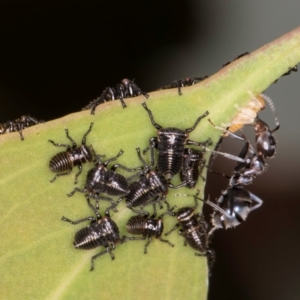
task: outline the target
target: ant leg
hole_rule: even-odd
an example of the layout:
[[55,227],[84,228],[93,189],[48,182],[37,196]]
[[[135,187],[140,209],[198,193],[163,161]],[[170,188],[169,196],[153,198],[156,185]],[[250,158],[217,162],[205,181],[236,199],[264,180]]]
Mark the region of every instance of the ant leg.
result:
[[214,151],[212,150],[211,150],[205,147],[210,146],[213,144],[210,138],[209,137],[206,141],[202,142],[198,142],[191,140],[188,139],[186,142],[186,145],[192,145],[199,146],[203,148],[205,150]]
[[218,130],[223,131],[223,135],[229,135],[233,138],[240,140],[245,141],[243,138],[229,131],[225,128],[215,125],[209,118],[208,120],[213,127]]
[[[194,197],[195,201],[195,209],[197,208],[198,204],[197,205],[197,200],[201,201],[209,205],[215,210],[219,211],[221,213],[225,216],[229,218],[231,218],[233,217],[229,214],[219,206],[216,204],[210,201],[209,198],[206,200],[203,199],[199,197],[198,196],[200,192],[200,190],[197,190],[197,193],[195,195],[181,194],[174,194],[174,196],[190,196]],[[202,213],[201,216],[201,217],[203,221]]]
[[257,203],[257,204],[250,208],[250,211],[252,211],[258,208],[262,205],[263,201],[263,200],[258,197],[250,192],[249,192],[251,200],[252,200]]
[[243,163],[245,163],[245,159],[241,158],[241,157],[226,153],[218,151],[212,150],[211,150],[208,148],[205,149],[213,153],[221,155],[229,159],[237,161]]

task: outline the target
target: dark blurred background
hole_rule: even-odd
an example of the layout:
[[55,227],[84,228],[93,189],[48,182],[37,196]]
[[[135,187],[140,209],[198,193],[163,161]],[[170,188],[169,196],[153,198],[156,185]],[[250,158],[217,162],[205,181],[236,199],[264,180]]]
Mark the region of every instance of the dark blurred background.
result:
[[[123,78],[133,78],[144,91],[152,91],[177,79],[189,76],[201,76],[213,74],[225,63],[246,51],[252,51],[299,26],[300,1],[281,1],[263,0],[241,1],[220,0],[210,1],[191,0],[183,1],[74,1],[49,1],[12,0],[0,2],[0,123],[28,113],[40,119],[49,120],[77,111],[102,92],[106,86],[113,86]],[[300,221],[299,176],[300,162],[299,158],[300,146],[298,127],[300,107],[299,94],[300,72],[282,78],[266,91],[274,100],[281,125],[280,131],[276,134],[279,144],[275,160],[269,160],[269,171],[255,180],[250,190],[264,200],[263,206],[251,214],[246,222],[235,229],[216,232],[212,243],[218,254],[210,284],[209,300],[282,299],[300,299]],[[227,184],[227,179],[209,173],[207,192],[212,199],[218,197]],[[215,170],[230,173],[236,163],[219,157],[214,165]],[[237,154],[241,148],[241,142],[225,139],[222,150]],[[271,112],[267,109],[261,116],[273,127],[274,123]],[[248,134],[254,136],[251,128]]]

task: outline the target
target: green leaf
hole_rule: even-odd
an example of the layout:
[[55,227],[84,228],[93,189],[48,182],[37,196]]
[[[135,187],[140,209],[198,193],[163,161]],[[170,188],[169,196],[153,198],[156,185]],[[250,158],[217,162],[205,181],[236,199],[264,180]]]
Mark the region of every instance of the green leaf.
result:
[[[183,246],[183,239],[175,231],[167,238],[176,245],[173,249],[166,244],[154,239],[148,249],[148,255],[143,254],[145,241],[136,241],[117,246],[114,252],[116,259],[112,262],[108,254],[95,261],[95,271],[89,272],[91,256],[99,252],[100,248],[88,251],[76,250],[71,246],[75,232],[88,224],[71,225],[60,220],[62,215],[74,220],[92,215],[82,194],[76,193],[71,199],[66,196],[73,188],[74,177],[77,168],[68,176],[59,177],[53,184],[48,181],[55,175],[48,168],[50,158],[61,150],[48,143],[48,139],[67,144],[64,128],[68,128],[71,136],[79,142],[91,123],[95,124],[87,139],[87,144],[92,144],[98,153],[111,157],[116,155],[121,148],[125,152],[117,161],[131,168],[140,165],[135,151],[136,147],[145,148],[150,137],[155,136],[156,132],[141,104],[145,100],[142,96],[126,100],[128,107],[123,110],[118,100],[98,106],[95,116],[90,115],[89,111],[80,112],[24,130],[25,141],[21,142],[17,132],[0,137],[1,154],[0,158],[1,208],[0,216],[1,234],[0,266],[1,274],[1,299],[131,299],[136,296],[145,299],[205,299],[207,291],[207,271],[205,258],[194,256],[194,250]],[[152,111],[156,121],[164,127],[188,128],[194,124],[196,118],[208,110],[210,119],[217,125],[228,124],[238,112],[237,107],[244,107],[251,99],[251,94],[259,94],[290,68],[300,62],[300,27],[279,39],[236,61],[201,83],[187,88],[183,88],[183,95],[179,97],[176,89],[151,92],[147,105]],[[197,129],[191,133],[190,138],[197,141],[203,141],[210,137],[216,145],[221,133],[210,125],[206,117],[201,121]],[[131,213],[122,202],[118,207],[119,213],[112,213],[112,217],[119,226],[122,234],[126,233],[125,224]],[[184,206],[193,205],[193,197],[174,197],[171,189],[168,199],[171,205]],[[79,178],[78,186],[83,187],[86,174],[91,165],[84,165],[84,172]],[[175,218],[165,216],[165,227],[168,231],[176,222]],[[195,194],[194,190],[181,189],[180,193]],[[203,192],[205,183],[199,180],[198,188]],[[174,183],[180,181],[176,177]]]

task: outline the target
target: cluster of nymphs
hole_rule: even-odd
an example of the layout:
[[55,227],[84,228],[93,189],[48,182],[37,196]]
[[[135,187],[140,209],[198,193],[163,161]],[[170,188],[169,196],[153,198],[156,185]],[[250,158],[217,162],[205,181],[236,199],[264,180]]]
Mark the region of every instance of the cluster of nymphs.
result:
[[[129,168],[117,163],[108,167],[111,162],[116,161],[123,153],[122,149],[115,157],[104,160],[104,156],[97,154],[91,145],[87,147],[86,142],[87,135],[92,131],[93,122],[82,138],[82,145],[78,147],[75,141],[71,138],[67,129],[65,129],[67,137],[73,145],[59,144],[49,140],[54,146],[65,147],[66,151],[56,154],[50,161],[50,169],[57,174],[50,182],[60,176],[69,174],[74,166],[78,166],[79,171],[75,176],[75,184],[82,171],[82,164],[88,162],[96,164],[88,171],[84,188],[75,187],[68,195],[70,197],[79,192],[84,194],[88,205],[96,215],[73,221],[63,216],[61,220],[74,224],[86,221],[91,221],[90,225],[78,231],[75,236],[74,247],[78,249],[91,249],[101,246],[105,249],[91,258],[91,270],[94,270],[94,260],[100,256],[107,253],[114,259],[113,251],[117,245],[126,241],[147,239],[144,249],[145,254],[153,237],[172,246],[171,242],[162,238],[164,228],[163,217],[167,215],[177,218],[177,224],[163,235],[168,235],[178,228],[184,239],[184,243],[196,250],[196,256],[207,256],[210,269],[216,257],[210,245],[211,238],[214,231],[219,228],[231,228],[238,225],[247,218],[248,214],[262,204],[262,200],[243,187],[252,183],[254,178],[265,170],[265,159],[274,156],[276,145],[273,133],[279,129],[279,125],[272,100],[264,94],[256,95],[252,95],[252,99],[246,107],[241,108],[228,129],[217,126],[207,119],[218,130],[222,130],[224,136],[228,136],[242,141],[244,145],[238,156],[209,149],[212,144],[210,139],[201,142],[188,139],[189,135],[210,112],[205,112],[196,119],[192,127],[184,129],[169,127],[164,128],[155,121],[152,112],[144,102],[142,104],[157,132],[157,136],[150,138],[148,147],[141,152],[140,148],[136,148],[137,155],[141,165],[134,168]],[[178,189],[184,187],[195,190],[199,179],[203,180],[202,171],[206,166],[204,155],[207,150],[238,162],[231,176],[222,175],[229,179],[228,188],[224,191],[216,202],[199,198],[199,190],[193,194],[195,205],[177,208],[177,206],[171,207],[167,201],[167,196],[169,189]],[[129,234],[140,236],[121,236],[117,225],[110,216],[110,210],[117,212],[117,206],[123,199],[126,203],[126,207],[136,214],[127,221],[126,228]],[[240,136],[232,133],[246,124],[251,124],[255,130],[256,138],[256,151],[252,146],[249,141],[244,135]],[[276,126],[273,130],[258,117],[257,113],[264,108],[267,101],[274,115]],[[210,205],[214,209],[211,222],[206,222],[202,214],[197,211],[199,201],[203,201],[206,205]],[[110,202],[103,217],[99,211],[99,203],[102,200]],[[182,182],[176,185],[171,182],[173,178],[178,173]],[[167,209],[157,217],[157,204],[163,209],[163,203]],[[132,174],[126,178],[116,170],[121,169]],[[152,205],[155,212],[151,215],[144,208]],[[95,204],[91,204],[91,199],[95,200]]]
[[[110,163],[116,161],[123,153],[122,149],[115,157],[104,160],[104,156],[98,155],[92,146],[86,146],[86,139],[92,128],[93,122],[83,137],[81,146],[79,148],[66,129],[66,135],[73,145],[59,144],[49,140],[54,146],[65,147],[66,151],[56,154],[50,161],[50,169],[57,174],[49,181],[54,182],[57,177],[69,174],[74,166],[78,165],[79,171],[75,176],[75,184],[82,171],[82,164],[88,162],[95,163],[94,167],[88,171],[85,184],[83,188],[76,187],[68,196],[72,196],[77,192],[83,193],[89,206],[96,215],[74,221],[62,216],[62,220],[73,224],[77,224],[84,221],[92,221],[89,226],[78,231],[75,236],[74,247],[81,249],[91,249],[102,245],[105,249],[91,258],[91,270],[94,270],[94,259],[108,252],[114,260],[113,252],[117,244],[130,240],[140,240],[147,239],[144,249],[145,254],[153,237],[172,246],[173,244],[162,238],[164,226],[162,217],[169,215],[177,218],[178,224],[164,235],[167,235],[179,227],[185,242],[197,251],[196,255],[207,256],[211,265],[214,259],[214,252],[208,247],[207,239],[209,227],[201,214],[196,212],[198,205],[197,194],[194,198],[196,205],[189,207],[171,207],[166,200],[169,188],[176,189],[183,187],[195,188],[205,163],[203,156],[208,146],[212,145],[210,139],[200,142],[188,139],[189,135],[208,114],[207,112],[197,118],[192,127],[185,129],[180,129],[172,127],[164,128],[155,121],[151,111],[144,101],[142,105],[148,114],[152,124],[157,130],[157,135],[149,140],[149,146],[141,152],[140,148],[136,148],[138,158],[141,163],[139,167],[131,168],[116,163],[109,167]],[[136,214],[127,221],[126,228],[129,233],[136,236],[121,236],[117,225],[110,216],[110,210],[117,212],[117,206],[124,199],[127,208]],[[105,216],[101,216],[99,209],[99,202],[103,200],[111,202],[105,212]],[[171,181],[176,174],[180,174],[181,183],[175,186]],[[157,204],[162,210],[164,206],[168,209],[157,217]],[[119,168],[131,174],[127,178],[118,172]],[[152,205],[155,212],[151,215],[144,208]],[[194,145],[197,149],[187,148]],[[90,202],[95,199],[95,204]]]

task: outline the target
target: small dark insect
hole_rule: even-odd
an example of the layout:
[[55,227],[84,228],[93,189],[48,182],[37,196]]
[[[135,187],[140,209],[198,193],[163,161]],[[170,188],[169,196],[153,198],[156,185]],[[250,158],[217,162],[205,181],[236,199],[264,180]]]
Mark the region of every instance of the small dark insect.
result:
[[198,179],[200,176],[204,182],[206,180],[205,179],[201,174],[206,162],[206,161],[203,156],[204,152],[204,151],[188,148],[187,147],[184,151],[184,157],[182,169],[180,172],[180,176],[182,183],[185,183],[187,187],[191,189],[195,187],[198,181]]
[[22,140],[23,142],[24,138],[22,131],[23,130],[28,127],[41,123],[45,123],[44,122],[43,120],[39,120],[29,115],[22,115],[21,117],[16,119],[13,121],[8,121],[4,123],[0,123],[0,134],[3,134],[13,132],[19,132],[21,140]]
[[[140,153],[140,149],[136,148],[137,153],[139,158],[144,166],[144,170],[140,173],[140,177],[138,181],[130,184],[129,188],[129,192],[126,196],[125,194],[126,204],[127,207],[138,213],[142,212],[143,207],[147,205],[152,204],[160,203],[165,200],[168,190],[169,186],[168,182],[163,175],[159,172],[152,170],[152,168],[154,165],[154,160],[149,167],[143,158]],[[133,210],[133,208],[141,205],[141,211]]]
[[[250,54],[249,52],[245,52],[239,55],[232,61],[230,61],[222,65],[222,67],[224,67],[228,65],[242,57]],[[293,66],[295,67],[289,67],[287,72],[286,72],[282,75],[281,76],[281,77],[289,75],[293,72],[297,72],[298,70],[297,65]],[[277,80],[273,82],[275,83],[279,80],[277,78]]]
[[147,248],[151,242],[153,237],[157,238],[162,242],[168,243],[171,247],[175,246],[167,240],[161,238],[164,228],[163,217],[168,214],[174,216],[174,213],[171,211],[177,206],[175,206],[170,209],[168,204],[168,211],[167,211],[161,215],[156,219],[157,212],[155,208],[153,215],[149,217],[149,213],[145,211],[143,215],[134,216],[129,219],[126,225],[127,231],[132,234],[141,235],[148,238],[148,240],[144,247],[144,254],[148,253],[147,252]]
[[133,172],[141,169],[140,167],[136,168],[130,169],[120,164],[115,164],[110,169],[107,169],[108,164],[112,161],[114,161],[125,152],[122,149],[116,156],[109,159],[102,163],[100,156],[97,156],[97,162],[94,168],[88,171],[85,185],[84,189],[74,188],[72,192],[67,195],[70,197],[76,192],[85,193],[89,199],[89,197],[96,199],[96,208],[99,209],[99,200],[101,199],[111,201],[112,205],[114,203],[113,199],[108,197],[101,196],[102,193],[112,196],[120,196],[122,197],[129,193],[129,184],[127,179],[122,175],[115,172],[116,169],[119,168],[123,169],[129,172]]
[[241,58],[241,57],[251,54],[249,52],[245,52],[239,55],[232,61],[230,61],[222,65],[222,67],[224,67]]
[[109,252],[112,260],[116,259],[112,252],[116,248],[116,244],[121,244],[129,240],[137,240],[142,238],[130,237],[124,236],[121,238],[119,233],[119,229],[117,225],[111,218],[109,212],[111,209],[115,209],[116,204],[107,208],[105,212],[105,216],[102,218],[98,210],[94,207],[88,202],[89,206],[91,207],[95,214],[96,218],[91,216],[76,221],[72,221],[64,216],[63,215],[62,220],[74,225],[86,221],[91,221],[91,224],[87,227],[80,229],[75,235],[73,244],[76,249],[88,250],[103,246],[105,250],[91,257],[91,266],[90,271],[94,271],[94,260],[99,257]]
[[207,110],[202,116],[198,117],[196,121],[192,127],[183,130],[176,128],[168,127],[170,128],[164,128],[155,122],[151,111],[144,102],[142,104],[145,109],[148,113],[150,119],[153,125],[158,131],[157,133],[158,137],[152,137],[149,141],[149,147],[144,150],[144,154],[150,147],[151,155],[151,165],[154,165],[154,148],[158,149],[158,155],[157,168],[159,173],[161,173],[169,180],[175,175],[179,173],[182,167],[184,157],[185,145],[192,145],[201,146],[202,148],[212,144],[210,139],[204,142],[198,142],[188,139],[189,133],[193,131],[197,126],[201,120],[209,114]]
[[204,80],[208,78],[208,76],[203,76],[205,77],[196,77],[192,78],[188,77],[182,79],[176,80],[175,80],[170,84],[162,87],[159,89],[167,89],[178,88],[178,94],[181,95],[182,95],[181,88],[184,87],[191,86]]
[[[297,72],[298,70],[298,68],[296,64],[294,67],[289,67],[287,72],[282,75],[281,77],[289,75],[293,72]],[[273,82],[275,83],[279,80],[278,79]]]
[[293,72],[297,72],[298,70],[298,68],[296,64],[294,67],[289,67],[288,71],[281,76],[286,76],[291,74]]
[[82,110],[86,110],[91,109],[91,114],[95,114],[95,110],[98,105],[102,103],[104,103],[108,101],[112,101],[118,99],[120,100],[123,107],[124,108],[128,107],[124,101],[125,98],[130,98],[142,95],[147,99],[148,99],[149,95],[141,90],[136,84],[132,79],[132,81],[128,79],[123,79],[120,84],[116,84],[115,88],[111,87],[106,87],[105,89],[100,96],[95,99],[82,109]]
[[77,182],[77,178],[82,172],[82,163],[91,162],[95,162],[95,153],[92,145],[86,147],[86,138],[92,129],[93,123],[91,123],[89,129],[84,135],[82,139],[82,145],[78,148],[76,143],[69,135],[69,130],[65,128],[66,136],[72,143],[72,147],[66,144],[55,143],[53,140],[47,140],[52,144],[57,147],[65,147],[66,151],[57,154],[51,158],[49,165],[51,171],[57,173],[54,178],[49,181],[54,182],[57,177],[66,175],[70,174],[74,166],[78,166],[79,172],[75,176],[75,185]]
[[196,198],[198,194],[193,199],[195,199],[195,207],[183,207],[179,209],[175,214],[177,218],[178,222],[169,232],[165,233],[165,235],[168,235],[175,230],[180,227],[179,234],[183,236],[185,240],[185,245],[188,244],[195,250],[200,251],[195,253],[196,256],[207,256],[208,260],[209,271],[211,269],[215,260],[215,252],[209,247],[208,240],[208,225],[201,213],[198,214],[195,212],[198,206],[197,200]]

